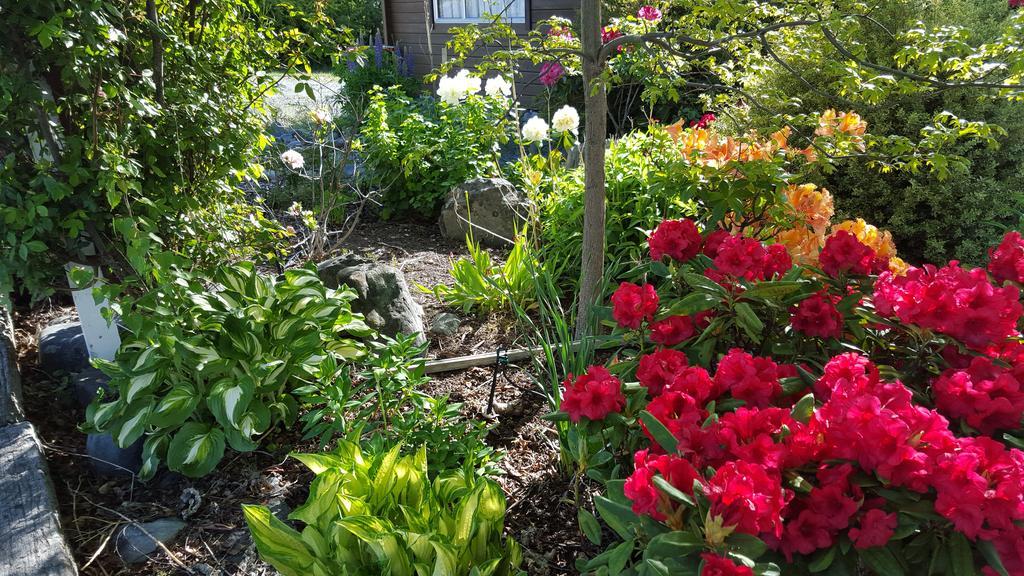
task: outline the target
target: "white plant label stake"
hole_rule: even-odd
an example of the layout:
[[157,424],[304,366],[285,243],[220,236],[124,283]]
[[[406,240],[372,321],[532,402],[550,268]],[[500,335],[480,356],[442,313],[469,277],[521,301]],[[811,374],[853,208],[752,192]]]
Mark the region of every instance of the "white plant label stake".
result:
[[93,282],[86,286],[79,288],[72,279],[72,269],[83,269],[91,272],[94,268],[71,262],[67,264],[67,277],[72,290],[72,295],[79,317],[89,357],[113,361],[121,343],[116,322],[107,320],[102,314],[103,310],[109,308],[109,301],[105,298],[98,303],[93,294],[94,287],[102,284],[102,276],[99,270],[95,270],[96,276]]

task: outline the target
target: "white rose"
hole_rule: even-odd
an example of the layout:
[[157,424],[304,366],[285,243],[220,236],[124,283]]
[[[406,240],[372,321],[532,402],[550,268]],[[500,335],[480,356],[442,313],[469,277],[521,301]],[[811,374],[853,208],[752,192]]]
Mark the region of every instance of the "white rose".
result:
[[548,139],[548,132],[549,128],[547,122],[538,116],[534,116],[525,123],[522,128],[522,134],[525,141],[530,142],[540,142]]
[[489,96],[494,98],[503,97],[507,97],[511,95],[511,85],[504,77],[499,76],[487,79],[485,86],[485,93]]
[[552,129],[557,133],[563,133],[568,131],[576,135],[580,122],[580,118],[576,109],[569,105],[565,105],[554,113],[552,117]]
[[318,108],[311,111],[310,114],[311,117],[314,122],[319,125],[323,125],[329,123],[332,119],[331,113],[327,110],[322,108]]
[[445,76],[439,80],[437,92],[440,99],[444,102],[453,106],[458,105],[462,97],[462,90],[460,86],[461,82],[456,78]]
[[282,153],[280,156],[281,161],[292,170],[298,170],[304,168],[304,158],[298,151],[290,149]]

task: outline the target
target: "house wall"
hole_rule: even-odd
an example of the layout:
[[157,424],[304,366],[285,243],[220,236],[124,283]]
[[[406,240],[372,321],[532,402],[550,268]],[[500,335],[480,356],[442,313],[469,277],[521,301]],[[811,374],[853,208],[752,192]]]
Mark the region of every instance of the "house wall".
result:
[[[388,42],[412,54],[413,64],[413,73],[419,76],[425,75],[442,63],[446,44],[450,38],[449,29],[454,25],[436,24],[433,20],[433,0],[385,0],[385,13]],[[553,16],[560,16],[575,20],[579,7],[579,0],[527,0],[527,23],[513,27],[525,34],[534,24]],[[542,92],[542,87],[537,81],[538,67],[526,61],[521,68],[520,77],[516,79],[517,92],[527,106]],[[479,62],[485,50],[469,57],[467,64],[472,65]]]

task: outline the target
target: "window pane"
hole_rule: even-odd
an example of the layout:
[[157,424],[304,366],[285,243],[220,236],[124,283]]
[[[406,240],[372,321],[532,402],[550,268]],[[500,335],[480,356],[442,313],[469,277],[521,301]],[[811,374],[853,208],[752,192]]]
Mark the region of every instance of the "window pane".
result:
[[438,8],[438,18],[447,19],[457,19],[463,17],[462,10],[463,4],[463,0],[436,0]]
[[[487,11],[486,4],[483,4],[486,0],[463,0],[465,7],[465,18],[477,18]],[[480,7],[482,3],[483,7]]]

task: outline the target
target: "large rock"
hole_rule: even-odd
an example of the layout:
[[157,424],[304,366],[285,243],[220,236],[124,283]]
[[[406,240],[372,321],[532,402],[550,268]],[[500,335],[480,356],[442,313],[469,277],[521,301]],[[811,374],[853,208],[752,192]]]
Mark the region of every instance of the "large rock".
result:
[[96,396],[98,390],[103,389],[105,394],[110,392],[109,383],[111,378],[97,368],[90,367],[80,372],[73,377],[72,381],[74,389],[75,398],[78,404],[82,407],[88,406]]
[[76,576],[77,569],[60,529],[57,502],[49,477],[41,446],[33,428],[27,421],[0,427],[0,576]]
[[70,321],[66,319],[45,327],[40,332],[38,338],[39,357],[38,366],[42,371],[52,374],[75,374],[89,367],[89,355],[81,324],[78,320]]
[[514,240],[517,230],[522,229],[527,220],[530,206],[528,200],[508,180],[497,178],[477,178],[466,182],[452,189],[441,213],[440,224],[442,234],[449,239],[463,241],[470,227],[468,221],[472,221],[473,235],[476,240],[489,246],[506,247]]
[[128,563],[135,563],[144,562],[150,555],[158,550],[159,546],[158,542],[165,545],[170,544],[185,527],[186,523],[176,518],[164,518],[153,521],[137,524],[125,525],[116,538],[116,549],[123,560]]
[[17,369],[12,320],[6,309],[0,307],[0,427],[24,420],[24,411],[22,405],[22,394],[20,376]]
[[88,435],[86,442],[86,450],[90,458],[90,465],[95,473],[100,476],[132,476],[138,474],[142,465],[142,452],[144,440],[141,438],[131,445],[125,448],[120,448],[109,433],[96,433]]
[[357,298],[352,304],[353,311],[363,314],[368,324],[383,334],[390,336],[401,334],[417,334],[417,343],[422,344],[425,340],[421,308],[414,300],[402,272],[393,267],[384,264],[366,261],[353,255],[346,255],[320,263],[318,268],[320,277],[327,287],[336,288],[345,285],[357,292]]

